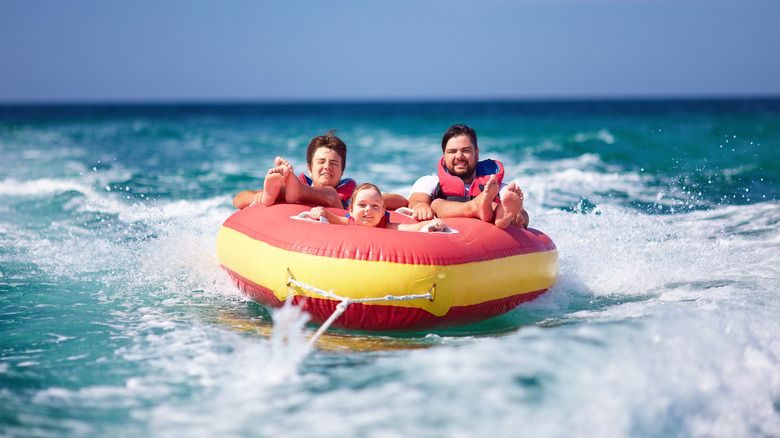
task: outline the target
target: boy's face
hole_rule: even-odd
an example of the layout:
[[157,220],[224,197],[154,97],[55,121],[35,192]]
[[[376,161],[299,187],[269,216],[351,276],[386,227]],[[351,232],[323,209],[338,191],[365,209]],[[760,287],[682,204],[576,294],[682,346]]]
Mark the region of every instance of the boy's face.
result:
[[385,208],[382,196],[376,190],[370,189],[364,189],[357,193],[353,202],[350,206],[350,214],[354,219],[357,226],[368,226],[373,227],[378,226],[385,212]]
[[326,187],[324,186],[337,187],[342,177],[342,161],[340,156],[335,150],[324,147],[320,147],[314,153],[312,157],[312,162],[309,170],[314,186]]

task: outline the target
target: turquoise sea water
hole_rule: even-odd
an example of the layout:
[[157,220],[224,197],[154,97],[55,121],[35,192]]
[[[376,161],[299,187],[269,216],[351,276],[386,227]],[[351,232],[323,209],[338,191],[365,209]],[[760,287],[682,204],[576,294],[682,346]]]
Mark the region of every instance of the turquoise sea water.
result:
[[[780,436],[780,100],[698,100],[684,101],[469,102],[368,104],[0,106],[0,436],[37,437],[169,436],[350,437],[599,436],[603,437]],[[499,159],[524,192],[532,226],[549,234],[560,249],[560,282],[540,298],[489,322],[453,330],[392,336],[330,331],[308,356],[302,344],[315,331],[291,310],[271,312],[245,299],[230,282],[215,259],[215,239],[221,223],[233,212],[232,196],[243,189],[257,188],[276,154],[288,158],[298,172],[305,168],[304,149],[312,137],[334,128],[349,147],[346,175],[407,196],[415,178],[434,171],[443,132],[453,123],[467,123],[478,131],[481,156]]]

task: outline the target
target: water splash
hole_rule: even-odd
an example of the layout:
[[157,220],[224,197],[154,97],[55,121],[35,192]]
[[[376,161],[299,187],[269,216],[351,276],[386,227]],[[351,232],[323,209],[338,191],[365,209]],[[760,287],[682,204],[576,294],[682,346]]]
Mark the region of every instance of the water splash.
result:
[[268,366],[273,370],[273,380],[278,383],[292,376],[296,371],[298,366],[309,352],[304,334],[304,328],[310,317],[308,313],[304,312],[302,307],[293,305],[290,295],[281,308],[272,310],[273,328],[270,341],[272,351]]

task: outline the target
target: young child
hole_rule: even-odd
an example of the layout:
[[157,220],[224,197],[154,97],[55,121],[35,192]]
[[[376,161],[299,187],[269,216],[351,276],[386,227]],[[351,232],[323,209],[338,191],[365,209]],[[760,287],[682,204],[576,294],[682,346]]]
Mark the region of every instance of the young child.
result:
[[349,213],[345,218],[334,214],[322,207],[313,207],[309,214],[309,218],[317,220],[321,217],[325,217],[330,224],[376,227],[405,231],[419,231],[426,227],[430,230],[443,230],[447,227],[440,218],[411,224],[394,223],[389,221],[389,214],[386,210],[381,192],[374,184],[366,183],[357,187],[352,195],[349,207]]

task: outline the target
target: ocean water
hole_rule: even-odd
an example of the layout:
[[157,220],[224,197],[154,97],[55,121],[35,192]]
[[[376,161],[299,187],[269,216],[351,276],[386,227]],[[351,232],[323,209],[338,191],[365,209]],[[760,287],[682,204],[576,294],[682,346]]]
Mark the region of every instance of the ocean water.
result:
[[[483,437],[759,437],[780,435],[780,100],[482,102],[311,104],[0,106],[0,436],[7,437]],[[296,307],[270,311],[244,298],[219,267],[214,251],[220,224],[233,212],[232,196],[243,189],[258,188],[275,155],[287,157],[298,171],[305,169],[305,148],[311,138],[333,128],[349,147],[346,175],[407,196],[415,178],[434,171],[443,132],[453,123],[467,123],[477,130],[481,155],[504,161],[508,177],[523,188],[532,226],[547,233],[559,246],[559,282],[541,297],[489,322],[446,331],[397,335],[328,331],[311,352],[303,346],[315,330]]]

